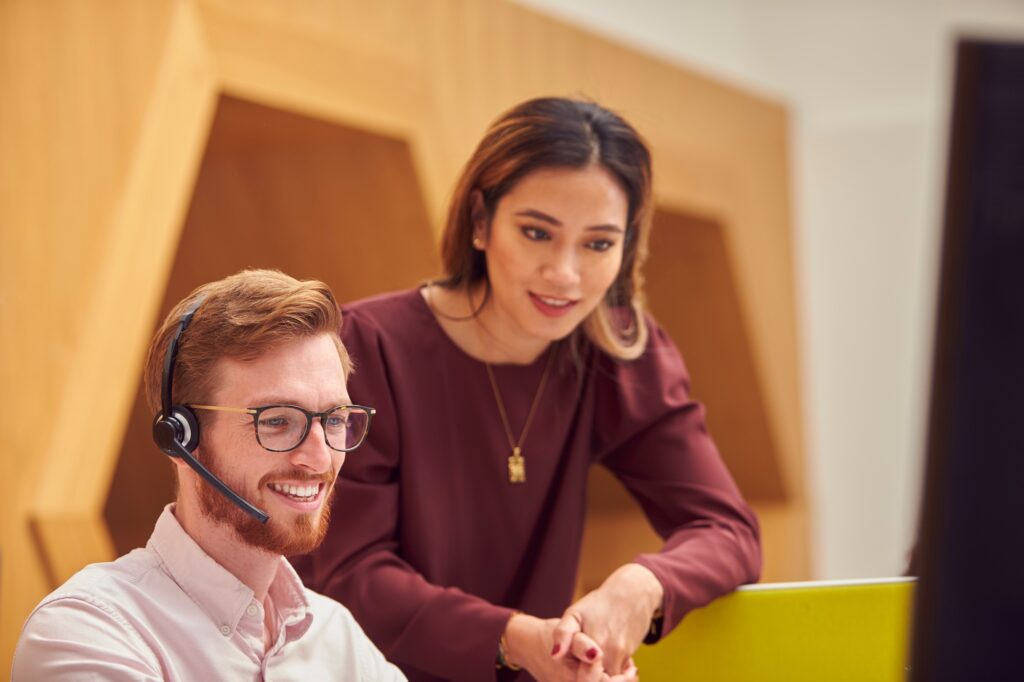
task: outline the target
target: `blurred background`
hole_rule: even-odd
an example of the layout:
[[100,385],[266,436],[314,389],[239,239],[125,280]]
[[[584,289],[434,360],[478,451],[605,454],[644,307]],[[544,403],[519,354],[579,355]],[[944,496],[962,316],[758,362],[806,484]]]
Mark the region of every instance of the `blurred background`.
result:
[[[149,415],[138,395],[142,357],[157,320],[195,286],[253,265],[326,280],[344,300],[411,285],[438,272],[435,242],[451,183],[489,122],[514,103],[539,95],[588,96],[620,112],[648,138],[654,154],[657,207],[648,276],[650,305],[682,349],[723,456],[765,523],[766,581],[875,577],[904,573],[916,530],[928,395],[953,50],[957,34],[1024,39],[1024,3],[1019,0],[633,0],[396,0],[368,5],[350,0],[190,0],[46,2],[0,0],[0,406],[0,668],[7,671],[20,626],[35,602],[87,562],[106,560],[145,542],[159,509],[173,496],[169,466],[149,440]],[[596,585],[611,567],[657,544],[632,502],[609,477],[594,473],[580,588]]]

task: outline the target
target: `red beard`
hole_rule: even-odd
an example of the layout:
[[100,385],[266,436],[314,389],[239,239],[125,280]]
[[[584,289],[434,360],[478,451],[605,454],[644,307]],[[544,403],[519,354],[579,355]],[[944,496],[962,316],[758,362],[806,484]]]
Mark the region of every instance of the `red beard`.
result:
[[[331,504],[333,497],[335,476],[332,471],[319,476],[311,476],[305,472],[291,471],[265,475],[259,482],[257,495],[242,494],[247,500],[259,507],[263,497],[262,492],[269,481],[284,479],[307,482],[324,482],[327,496],[317,515],[301,514],[290,525],[272,518],[265,524],[247,514],[201,478],[197,478],[197,489],[201,512],[210,519],[233,527],[238,537],[247,544],[273,554],[286,555],[306,554],[319,546],[325,537],[329,525]],[[227,480],[217,466],[217,456],[206,448],[201,459],[206,466],[233,489],[241,493],[241,486]]]

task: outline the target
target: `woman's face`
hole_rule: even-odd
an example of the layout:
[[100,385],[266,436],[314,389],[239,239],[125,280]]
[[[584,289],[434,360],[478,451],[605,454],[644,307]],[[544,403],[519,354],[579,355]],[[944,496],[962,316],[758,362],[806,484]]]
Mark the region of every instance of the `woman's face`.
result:
[[485,218],[479,219],[475,234],[486,256],[492,299],[481,313],[485,322],[507,342],[525,347],[536,345],[538,349],[571,333],[598,305],[618,274],[622,260],[629,201],[622,187],[604,167],[593,165],[585,168],[544,168],[528,174],[497,202],[488,233]]

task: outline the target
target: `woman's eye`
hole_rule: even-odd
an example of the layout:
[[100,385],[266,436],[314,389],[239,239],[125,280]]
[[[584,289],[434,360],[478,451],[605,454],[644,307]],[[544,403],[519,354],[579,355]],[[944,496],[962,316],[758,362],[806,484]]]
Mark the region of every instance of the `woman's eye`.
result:
[[550,235],[547,230],[541,228],[529,226],[526,226],[521,228],[522,233],[529,239],[533,241],[545,241],[550,240]]
[[616,244],[613,240],[602,239],[600,240],[596,240],[588,243],[587,247],[595,251],[601,252],[606,251]]

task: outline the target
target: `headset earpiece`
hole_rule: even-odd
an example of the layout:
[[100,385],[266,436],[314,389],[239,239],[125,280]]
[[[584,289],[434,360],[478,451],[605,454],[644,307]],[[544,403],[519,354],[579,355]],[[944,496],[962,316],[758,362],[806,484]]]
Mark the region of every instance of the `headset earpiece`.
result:
[[184,406],[176,405],[171,408],[171,416],[166,418],[162,414],[158,414],[155,419],[152,428],[153,439],[161,451],[172,457],[181,457],[180,448],[191,454],[198,445],[200,429],[198,420],[192,410]]
[[180,424],[183,431],[182,436],[179,440],[179,444],[190,453],[194,452],[199,443],[200,437],[200,429],[199,422],[195,414],[190,408],[176,404],[172,409],[172,414]]

